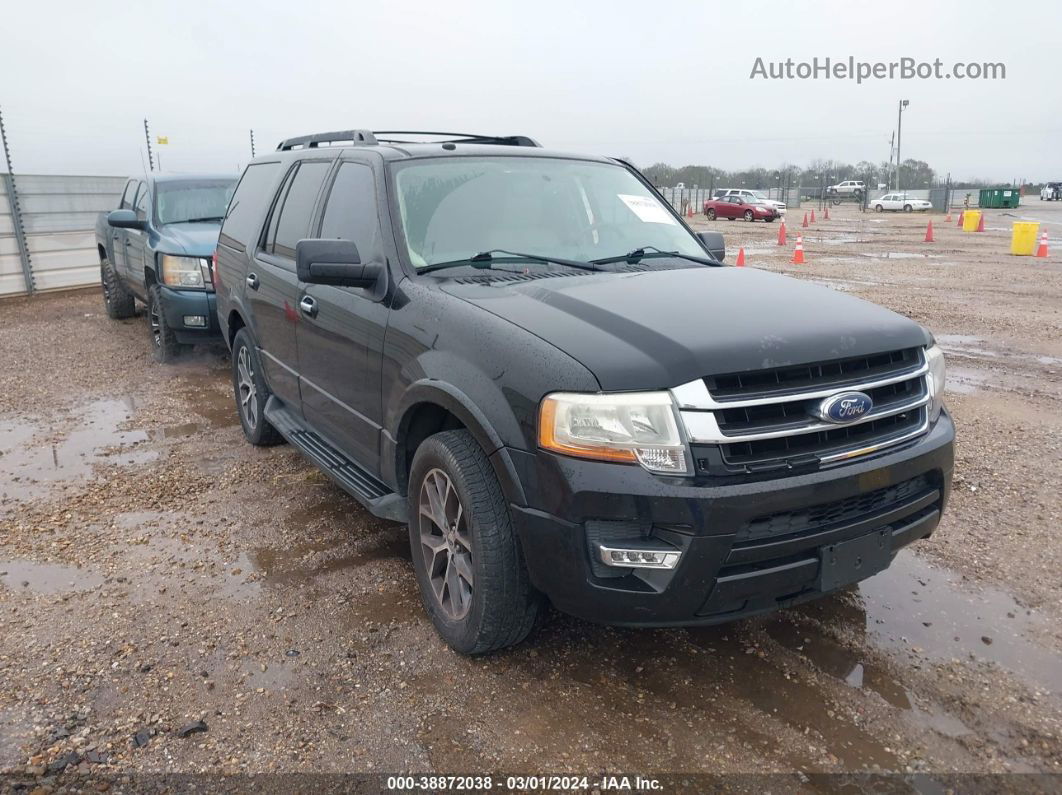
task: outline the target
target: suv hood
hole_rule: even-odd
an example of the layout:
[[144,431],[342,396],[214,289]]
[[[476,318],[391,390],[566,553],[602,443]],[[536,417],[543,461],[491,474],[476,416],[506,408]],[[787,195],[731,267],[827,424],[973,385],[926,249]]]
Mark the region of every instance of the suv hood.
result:
[[169,224],[160,228],[158,250],[165,253],[193,256],[210,257],[216,250],[220,231],[221,223],[200,222],[198,223],[181,223]]
[[753,269],[701,267],[629,273],[605,273],[486,283],[451,280],[443,283],[443,289],[529,331],[575,358],[592,372],[604,391],[671,388],[707,375],[778,367],[861,355],[929,344],[928,334],[915,322],[874,304],[800,280]]

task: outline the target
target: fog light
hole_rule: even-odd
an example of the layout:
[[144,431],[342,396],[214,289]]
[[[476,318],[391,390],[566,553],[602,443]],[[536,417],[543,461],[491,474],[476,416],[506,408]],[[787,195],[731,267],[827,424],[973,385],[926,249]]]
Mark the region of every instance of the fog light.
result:
[[201,315],[187,315],[183,317],[184,326],[201,327],[206,327],[206,317]]
[[670,549],[616,548],[598,545],[600,560],[607,566],[617,567],[671,569],[675,568],[681,556],[681,551]]

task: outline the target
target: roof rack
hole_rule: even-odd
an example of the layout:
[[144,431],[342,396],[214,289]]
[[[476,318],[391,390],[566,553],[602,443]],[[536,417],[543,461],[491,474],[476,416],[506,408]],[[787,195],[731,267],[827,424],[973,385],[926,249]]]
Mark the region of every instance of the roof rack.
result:
[[377,140],[372,132],[368,130],[349,130],[315,134],[285,139],[277,147],[277,151],[288,151],[299,148],[316,148],[321,144],[333,144],[339,142],[349,142],[355,144],[376,144]]
[[534,147],[541,147],[538,143],[529,137],[520,135],[508,136],[497,136],[463,133],[424,131],[371,131],[362,129],[330,132],[296,137],[283,140],[277,147],[277,151],[288,151],[300,148],[316,148],[323,144],[349,143],[356,145],[374,145],[378,143],[413,143],[413,142],[381,137],[394,135],[405,136],[438,136],[445,137],[446,141],[429,141],[429,143],[468,143]]
[[505,136],[499,136],[452,132],[383,130],[373,132],[378,141],[390,143],[411,143],[392,139],[381,138],[380,136],[392,135],[411,136],[444,136],[449,140],[443,141],[430,141],[426,143],[480,143],[513,146],[540,147],[539,143],[530,137],[521,135]]

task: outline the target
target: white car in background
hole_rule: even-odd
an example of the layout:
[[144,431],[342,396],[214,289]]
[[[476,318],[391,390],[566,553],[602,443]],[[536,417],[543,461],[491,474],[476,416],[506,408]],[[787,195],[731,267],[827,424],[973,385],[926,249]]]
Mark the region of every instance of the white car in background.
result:
[[903,193],[891,193],[883,196],[870,202],[875,211],[880,212],[889,210],[910,212],[915,211],[926,211],[932,208],[932,204],[928,201],[905,196]]
[[715,191],[714,198],[721,199],[733,195],[741,197],[747,203],[757,203],[772,207],[777,210],[780,215],[786,214],[786,203],[768,198],[762,191],[746,189],[724,189]]

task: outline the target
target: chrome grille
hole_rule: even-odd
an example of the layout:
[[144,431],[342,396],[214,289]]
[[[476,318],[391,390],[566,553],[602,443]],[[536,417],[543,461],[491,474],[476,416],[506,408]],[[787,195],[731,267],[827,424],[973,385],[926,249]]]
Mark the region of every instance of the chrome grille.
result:
[[[927,430],[930,396],[926,363],[921,349],[913,348],[872,355],[745,373],[706,377],[673,389],[690,441],[695,445],[717,445],[722,464],[731,471],[762,471],[828,463],[856,457],[911,439]],[[825,397],[851,390],[867,393],[875,404],[870,412],[852,423],[832,424],[813,416],[813,410]]]

